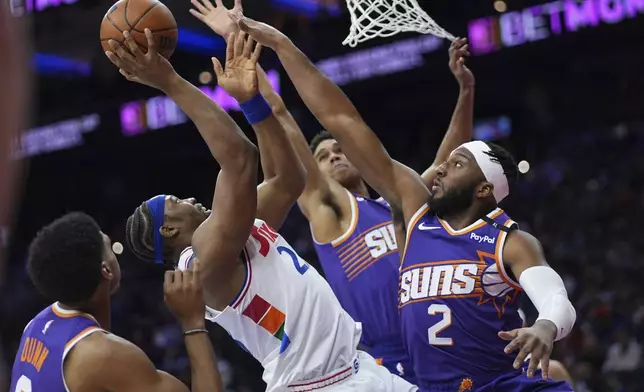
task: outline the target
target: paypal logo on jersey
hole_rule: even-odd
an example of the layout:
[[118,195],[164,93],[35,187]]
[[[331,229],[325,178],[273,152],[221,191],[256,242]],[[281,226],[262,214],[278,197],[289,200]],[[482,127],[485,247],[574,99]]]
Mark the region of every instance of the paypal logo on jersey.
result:
[[470,240],[471,239],[479,243],[479,244],[484,242],[490,244],[494,244],[496,239],[495,237],[490,237],[486,235],[484,236],[477,235],[476,233],[472,232],[470,236]]

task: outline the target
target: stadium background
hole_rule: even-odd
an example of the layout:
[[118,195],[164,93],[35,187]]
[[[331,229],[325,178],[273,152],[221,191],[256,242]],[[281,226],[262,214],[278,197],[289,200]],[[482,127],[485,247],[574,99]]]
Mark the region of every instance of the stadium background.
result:
[[[542,241],[549,261],[563,276],[579,316],[572,336],[557,344],[554,357],[568,365],[580,391],[636,391],[644,388],[639,342],[644,338],[644,296],[640,285],[644,278],[644,241],[640,224],[644,214],[644,82],[643,71],[644,0],[525,1],[507,0],[507,12],[497,12],[493,0],[418,1],[448,32],[471,38],[474,54],[468,63],[476,77],[476,137],[497,141],[532,166],[503,208]],[[23,162],[25,173],[18,205],[14,206],[13,226],[0,228],[0,238],[7,262],[0,274],[0,388],[5,390],[22,328],[47,302],[37,294],[24,272],[25,249],[39,227],[71,209],[91,213],[114,240],[123,241],[125,219],[142,200],[163,192],[210,202],[218,168],[198,134],[174,106],[153,90],[124,81],[102,53],[97,30],[110,0],[11,0],[13,11],[30,33],[34,79],[29,118],[30,127],[16,144],[15,157]],[[244,0],[245,14],[273,24],[288,34],[330,76],[340,84],[395,157],[420,171],[430,163],[446,128],[459,90],[447,66],[447,42],[414,33],[370,41],[353,49],[340,45],[350,26],[345,7],[336,0]],[[119,257],[124,273],[122,288],[113,301],[113,331],[142,347],[160,367],[187,381],[190,373],[180,333],[161,301],[161,269],[138,262],[127,250]],[[199,86],[201,72],[211,71],[209,56],[223,54],[223,42],[188,14],[189,0],[165,0],[180,26],[180,44],[172,59],[177,71]],[[261,367],[218,328],[210,328],[224,378],[230,391],[262,391]],[[285,78],[276,57],[266,49],[260,62],[273,71],[285,101],[309,139],[320,129]],[[295,207],[281,232],[308,261],[318,267],[304,218]],[[206,87],[252,137],[252,130],[231,102],[210,83]]]

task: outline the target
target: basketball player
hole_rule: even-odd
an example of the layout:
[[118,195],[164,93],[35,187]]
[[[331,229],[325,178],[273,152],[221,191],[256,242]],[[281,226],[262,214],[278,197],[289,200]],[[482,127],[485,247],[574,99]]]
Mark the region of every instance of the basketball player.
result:
[[[41,230],[30,245],[27,268],[32,282],[45,297],[56,302],[39,313],[25,328],[13,367],[10,392],[83,392],[106,391],[133,392],[179,392],[188,391],[185,385],[165,372],[157,371],[143,351],[128,341],[110,333],[110,296],[119,286],[121,271],[110,241],[91,217],[82,213],[70,213],[56,220]],[[164,286],[165,300],[183,328],[192,373],[192,392],[223,391],[215,359],[203,320],[204,300],[198,268],[193,271],[166,271]]]
[[[389,206],[383,199],[371,199],[366,185],[353,165],[348,161],[329,132],[322,132],[313,139],[310,149],[301,131],[281,99],[272,89],[260,70],[260,90],[285,129],[307,171],[307,185],[298,202],[301,210],[309,221],[316,250],[328,281],[344,309],[363,326],[362,346],[386,368],[415,384],[414,373],[403,344],[397,305],[398,279],[400,263]],[[450,48],[450,66],[462,89],[450,126],[441,146],[433,166],[442,163],[453,149],[471,138],[473,103],[474,77],[464,64],[464,56],[468,55],[464,40],[454,41]],[[208,0],[191,0],[195,8],[190,12],[222,37],[239,30],[235,22],[228,16],[229,12],[240,14],[242,10],[241,0],[236,0],[234,8],[228,11],[220,0],[214,5]],[[433,170],[429,169],[422,177],[429,179]]]
[[[366,125],[353,105],[337,86],[322,74],[288,38],[273,27],[243,17],[238,19],[240,27],[259,42],[274,49],[304,102],[325,128],[329,130],[368,183],[390,203],[394,212],[398,211],[407,228],[406,241],[402,254],[400,302],[403,336],[422,390],[433,391],[462,390],[546,390],[571,391],[569,384],[547,380],[549,355],[554,341],[565,337],[573,327],[576,315],[560,276],[547,265],[539,241],[528,233],[518,230],[515,223],[496,205],[509,195],[509,186],[518,176],[516,165],[509,153],[498,146],[480,141],[467,142],[453,151],[448,160],[437,168],[434,184],[429,190],[418,174],[392,159],[371,129]],[[523,288],[539,312],[539,320],[530,328],[521,328],[516,297]],[[543,367],[541,381],[529,380],[536,372],[540,360]],[[532,356],[526,373],[522,368],[525,358],[530,352]],[[519,350],[515,360],[510,353]]]
[[[417,388],[378,365],[372,357],[357,350],[362,328],[341,307],[325,280],[294,252],[291,246],[276,232],[288,211],[281,208],[267,192],[280,193],[280,188],[267,184],[255,189],[256,168],[233,166],[231,160],[256,165],[256,160],[230,153],[235,138],[245,140],[233,122],[214,124],[221,110],[213,101],[199,103],[203,108],[197,112],[188,112],[202,96],[197,91],[180,95],[170,89],[166,89],[196,124],[221,167],[211,214],[196,206],[193,200],[183,201],[171,196],[157,196],[136,209],[127,224],[127,243],[136,255],[161,262],[176,261],[179,269],[187,269],[198,258],[203,266],[204,291],[206,299],[206,318],[221,325],[236,341],[262,364],[268,391],[311,391],[321,389],[347,391],[413,391]],[[270,141],[292,149],[271,109],[258,92],[256,66],[260,49],[252,50],[253,42],[241,32],[228,37],[225,71],[215,60],[215,68],[219,84],[236,99],[256,132],[265,127],[273,127],[275,139]],[[130,56],[129,63],[121,60],[129,55],[121,50],[113,60],[129,78],[151,85],[164,85],[161,77],[174,78],[165,59],[146,60],[151,54]],[[298,166],[299,162],[293,151],[290,158],[292,168]],[[131,50],[138,51],[135,43],[127,42]],[[291,206],[297,200],[297,194],[291,196]]]

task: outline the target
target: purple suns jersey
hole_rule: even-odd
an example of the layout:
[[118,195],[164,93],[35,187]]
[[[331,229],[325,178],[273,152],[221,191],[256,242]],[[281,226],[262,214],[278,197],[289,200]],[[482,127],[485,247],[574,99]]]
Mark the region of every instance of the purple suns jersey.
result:
[[18,351],[13,366],[10,392],[36,392],[40,391],[55,392],[68,392],[63,375],[63,364],[65,357],[75,344],[85,337],[95,332],[104,332],[93,317],[85,313],[63,309],[56,303],[46,308],[30,321],[23,333]]
[[496,209],[480,220],[461,230],[453,230],[448,223],[432,214],[426,204],[412,218],[408,226],[407,243],[401,267],[399,301],[404,340],[412,361],[421,391],[463,391],[476,390],[502,374],[512,372],[516,353],[504,354],[507,343],[498,337],[498,331],[520,328],[522,323],[518,313],[520,286],[512,279],[503,266],[502,251],[508,233],[518,226],[500,209]]
[[387,202],[382,199],[373,200],[348,193],[351,201],[352,216],[350,228],[340,237],[330,243],[322,244],[314,241],[317,254],[329,283],[344,309],[357,321],[361,322],[363,326],[362,343],[370,354],[381,362],[387,358],[398,358],[393,366],[392,372],[404,376],[411,371],[402,339],[397,301],[398,281],[400,262],[390,208]]

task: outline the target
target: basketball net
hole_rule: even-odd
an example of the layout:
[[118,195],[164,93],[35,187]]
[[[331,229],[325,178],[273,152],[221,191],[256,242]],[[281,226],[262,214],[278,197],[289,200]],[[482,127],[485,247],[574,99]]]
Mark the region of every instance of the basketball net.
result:
[[354,47],[359,43],[377,37],[386,37],[394,35],[400,32],[417,32],[425,34],[431,34],[438,37],[454,40],[453,36],[438,25],[418,4],[416,0],[346,0],[351,18],[351,25],[349,34],[342,43]]

